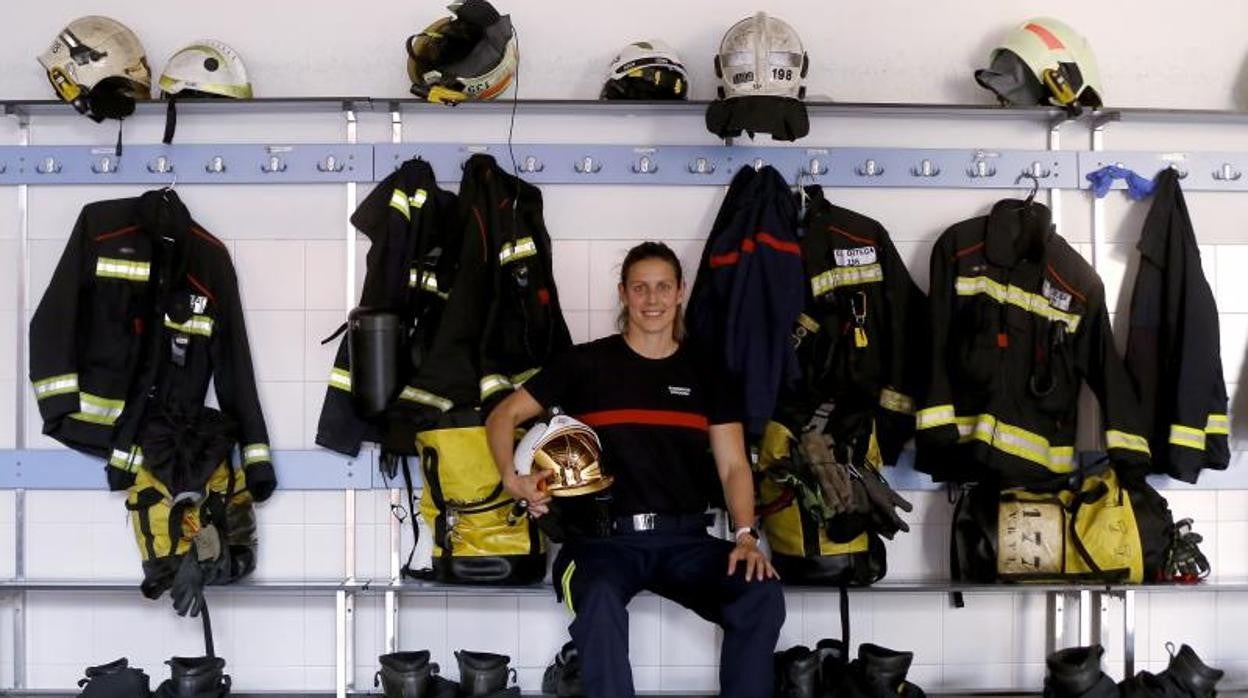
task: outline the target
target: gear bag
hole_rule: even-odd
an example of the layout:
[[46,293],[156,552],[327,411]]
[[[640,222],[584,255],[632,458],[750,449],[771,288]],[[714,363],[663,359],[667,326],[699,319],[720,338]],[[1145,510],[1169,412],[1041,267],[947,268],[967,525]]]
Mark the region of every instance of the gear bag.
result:
[[1049,488],[998,490],[990,484],[979,484],[963,491],[955,509],[951,542],[951,565],[955,578],[978,583],[1091,580],[1136,583],[1155,580],[1164,568],[1173,520],[1166,501],[1140,477],[1124,482],[1108,464],[1096,464]]
[[516,517],[511,514],[516,501],[504,491],[478,412],[474,411],[445,417],[441,428],[421,432],[416,438],[424,484],[419,511],[433,533],[432,576],[442,582],[474,584],[528,584],[540,582],[546,574],[547,548],[538,528],[527,516]]
[[[759,512],[762,527],[772,552],[772,564],[785,582],[806,585],[848,586],[867,586],[883,578],[887,570],[886,550],[878,532],[859,514],[849,512],[833,513],[826,500],[817,476],[802,464],[796,439],[788,429],[776,422],[770,422],[765,430],[759,450],[758,467],[763,476],[759,484]],[[865,466],[878,470],[880,461],[873,435]]]

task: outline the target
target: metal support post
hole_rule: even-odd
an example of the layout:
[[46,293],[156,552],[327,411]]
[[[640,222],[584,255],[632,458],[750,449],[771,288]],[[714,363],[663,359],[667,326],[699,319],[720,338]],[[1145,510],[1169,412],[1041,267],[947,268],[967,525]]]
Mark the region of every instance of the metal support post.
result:
[[1060,591],[1047,591],[1046,598],[1051,624],[1049,631],[1049,641],[1047,649],[1047,654],[1063,647],[1065,643],[1065,593]]
[[1084,646],[1090,645],[1093,632],[1093,593],[1089,590],[1085,589],[1078,592],[1079,596],[1078,615],[1079,613],[1079,626],[1078,639],[1079,645]]
[[[355,594],[344,590],[338,592],[336,607],[338,631],[337,690],[339,698],[345,698],[347,689],[353,689],[355,680],[354,629]],[[344,568],[348,584],[355,584],[356,577],[356,489],[350,488],[345,491]],[[355,230],[348,219],[357,205],[357,186],[355,182],[348,182],[346,188],[347,222],[346,226],[347,266],[345,297],[347,309],[352,306],[355,293]],[[346,139],[349,144],[357,143],[357,119],[353,104],[347,101],[343,106],[346,123]]]
[[1135,598],[1135,590],[1127,588],[1123,592],[1124,614],[1123,635],[1124,680],[1135,675],[1135,627],[1136,623]]
[[[391,515],[389,519],[390,545],[389,575],[392,585],[402,584],[400,558],[402,542],[402,522],[392,513],[397,511],[396,507],[403,507],[400,491],[391,484],[389,495]],[[384,595],[385,628],[384,651],[390,653],[398,650],[398,629],[399,595],[392,589],[386,591]],[[398,144],[402,142],[402,116],[396,104],[392,104],[391,116],[392,134],[392,142]],[[415,523],[416,511],[408,511],[407,515]]]
[[[1050,187],[1048,191],[1049,206],[1056,231],[1060,234],[1062,220],[1061,191],[1060,187]],[[1049,123],[1047,146],[1049,151],[1060,151],[1060,127],[1069,120],[1069,116],[1063,115]]]

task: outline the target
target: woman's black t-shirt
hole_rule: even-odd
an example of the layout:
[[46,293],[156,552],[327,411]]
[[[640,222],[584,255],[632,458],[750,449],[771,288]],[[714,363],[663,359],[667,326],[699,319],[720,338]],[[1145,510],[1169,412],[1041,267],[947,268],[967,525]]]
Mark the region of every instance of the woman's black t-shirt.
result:
[[741,421],[739,403],[729,385],[715,370],[715,363],[688,343],[682,343],[674,354],[662,359],[650,359],[638,355],[619,334],[572,347],[526,382],[523,387],[545,408],[557,408],[595,429],[601,442],[603,472],[614,476],[611,511],[615,516],[643,513],[702,513],[711,505],[722,505],[722,490],[710,452],[708,425]]

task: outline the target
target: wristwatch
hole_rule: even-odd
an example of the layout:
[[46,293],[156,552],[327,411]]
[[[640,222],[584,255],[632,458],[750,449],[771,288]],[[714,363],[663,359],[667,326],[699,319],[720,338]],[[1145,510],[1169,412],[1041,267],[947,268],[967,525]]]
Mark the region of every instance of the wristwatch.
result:
[[749,536],[753,537],[755,543],[760,542],[760,535],[757,529],[751,526],[744,527],[741,527],[735,530],[734,535],[734,542],[740,542],[743,536],[748,534]]

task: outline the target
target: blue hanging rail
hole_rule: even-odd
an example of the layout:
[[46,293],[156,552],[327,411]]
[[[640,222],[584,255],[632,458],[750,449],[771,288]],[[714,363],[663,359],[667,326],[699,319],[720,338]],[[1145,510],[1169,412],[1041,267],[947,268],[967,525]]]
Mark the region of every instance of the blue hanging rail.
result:
[[[1094,151],[1078,153],[1080,188],[1087,189],[1091,188],[1086,175],[1110,164],[1126,168],[1147,179],[1152,179],[1163,169],[1171,167],[1177,170],[1181,179],[1181,187],[1186,191],[1248,191],[1248,152],[1214,151],[1210,152],[1180,151],[1159,152],[1153,151]],[[1125,181],[1119,180],[1114,182],[1112,189],[1126,189]]]

